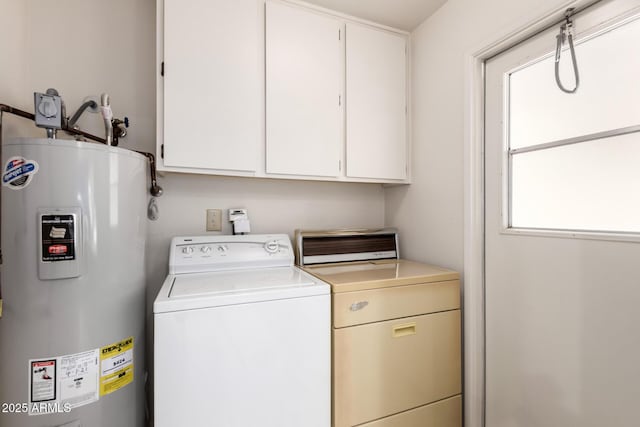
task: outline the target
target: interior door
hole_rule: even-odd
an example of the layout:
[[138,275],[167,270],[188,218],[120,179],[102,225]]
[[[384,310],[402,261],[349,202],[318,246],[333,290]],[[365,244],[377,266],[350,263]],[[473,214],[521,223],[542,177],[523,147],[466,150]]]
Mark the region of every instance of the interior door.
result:
[[[604,215],[626,210],[615,205],[640,199],[637,190],[617,199],[613,195],[620,188],[606,181],[613,171],[588,185],[584,184],[616,163],[626,174],[619,177],[622,189],[639,178],[626,159],[637,158],[640,134],[632,129],[609,137],[598,137],[597,123],[618,131],[640,124],[638,79],[628,86],[620,76],[637,66],[637,55],[618,55],[618,50],[635,41],[623,35],[617,43],[608,42],[607,55],[590,56],[587,39],[597,42],[632,27],[623,25],[609,31],[622,15],[637,7],[637,2],[603,1],[575,16],[577,39],[576,54],[582,82],[576,94],[564,94],[555,84],[553,56],[559,26],[535,36],[486,62],[485,178],[486,427],[576,426],[589,427],[638,425],[636,404],[640,399],[640,267],[640,234],[622,226],[597,227]],[[517,126],[529,126],[526,136],[564,128],[569,134],[550,138],[559,144],[556,148],[535,147],[540,175],[525,185],[518,184],[523,160],[534,158],[508,154],[515,144]],[[521,104],[510,91],[515,70],[526,69],[533,63],[545,63],[538,68],[544,76],[524,86],[537,94],[538,103]],[[570,51],[564,50],[561,57],[561,76],[566,86],[572,86]],[[595,137],[591,142],[569,143],[573,133]],[[613,208],[602,210],[602,198],[612,197]],[[537,223],[526,215],[537,213],[550,221]],[[640,226],[640,216],[630,215],[630,229]],[[510,117],[514,107],[522,109],[519,119]],[[596,161],[584,153],[592,148],[593,143]],[[526,195],[532,202],[518,205]],[[625,145],[621,152],[616,151],[616,143]],[[604,109],[590,117],[596,107]],[[608,79],[604,85],[596,75]],[[597,194],[589,201],[589,190]],[[573,200],[574,193],[585,193]],[[547,119],[536,120],[546,113]]]

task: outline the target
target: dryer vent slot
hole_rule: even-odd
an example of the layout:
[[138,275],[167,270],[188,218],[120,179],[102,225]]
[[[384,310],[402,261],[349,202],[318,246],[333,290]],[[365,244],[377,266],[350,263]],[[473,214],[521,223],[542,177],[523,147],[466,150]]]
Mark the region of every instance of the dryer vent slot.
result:
[[303,265],[337,262],[362,261],[399,258],[397,243],[397,232],[393,229],[384,229],[386,230],[349,232],[344,231],[310,232],[299,231],[296,241],[298,247],[296,253],[298,257],[298,264]]

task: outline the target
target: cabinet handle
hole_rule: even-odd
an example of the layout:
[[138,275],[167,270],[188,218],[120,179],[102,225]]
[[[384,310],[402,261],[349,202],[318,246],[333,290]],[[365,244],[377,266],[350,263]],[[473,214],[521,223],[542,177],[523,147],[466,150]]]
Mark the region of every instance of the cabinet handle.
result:
[[397,338],[405,336],[412,335],[416,334],[416,324],[414,321],[413,323],[403,324],[394,326],[393,329],[393,334],[392,334],[394,338]]
[[358,311],[364,308],[369,304],[368,301],[361,301],[351,304],[350,309],[350,311]]

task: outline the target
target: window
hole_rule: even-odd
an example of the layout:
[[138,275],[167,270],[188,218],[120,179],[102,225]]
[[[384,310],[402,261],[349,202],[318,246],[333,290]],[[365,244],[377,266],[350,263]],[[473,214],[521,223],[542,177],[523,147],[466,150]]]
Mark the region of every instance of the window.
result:
[[[544,57],[508,74],[507,123],[509,178],[509,227],[519,228],[640,233],[640,56],[637,46],[640,35],[640,20],[631,20],[576,43],[576,53],[580,74],[580,86],[576,94],[566,94],[557,87],[554,76],[554,56]],[[560,73],[566,85],[572,87],[572,71],[569,50],[563,50]]]

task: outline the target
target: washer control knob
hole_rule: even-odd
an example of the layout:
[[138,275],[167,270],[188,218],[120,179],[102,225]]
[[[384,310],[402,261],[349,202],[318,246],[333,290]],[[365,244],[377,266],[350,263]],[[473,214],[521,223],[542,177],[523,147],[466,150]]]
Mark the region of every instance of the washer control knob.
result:
[[203,254],[207,254],[211,252],[211,247],[209,246],[203,246],[201,247],[201,251]]
[[229,248],[225,245],[220,245],[217,247],[217,251],[223,253],[225,253],[228,249]]
[[265,243],[264,248],[268,253],[273,254],[279,251],[279,243],[275,240],[273,240]]
[[189,246],[186,246],[182,248],[182,253],[188,255],[192,254],[193,252],[193,247]]

